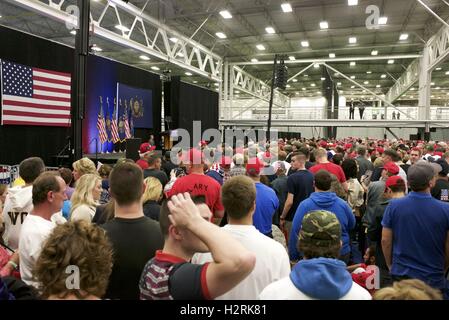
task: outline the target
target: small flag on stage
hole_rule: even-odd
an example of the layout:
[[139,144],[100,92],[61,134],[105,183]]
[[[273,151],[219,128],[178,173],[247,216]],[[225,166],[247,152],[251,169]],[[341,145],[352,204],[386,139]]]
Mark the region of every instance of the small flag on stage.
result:
[[125,109],[124,118],[124,122],[125,138],[128,139],[132,137],[131,134],[129,122],[128,117],[128,112],[126,108]]
[[100,97],[100,110],[98,115],[97,124],[98,133],[100,140],[100,141],[102,144],[107,141],[107,137],[105,121],[103,112],[102,101]]
[[117,123],[117,112],[116,103],[114,100],[114,109],[111,121],[111,128],[112,142],[115,143],[119,142],[120,140]]

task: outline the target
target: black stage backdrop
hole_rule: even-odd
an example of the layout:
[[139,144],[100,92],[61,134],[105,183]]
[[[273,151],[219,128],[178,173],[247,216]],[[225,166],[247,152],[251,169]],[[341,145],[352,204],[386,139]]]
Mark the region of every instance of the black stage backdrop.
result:
[[[71,132],[70,128],[30,126],[0,126],[0,164],[6,164],[13,165],[30,156],[40,156],[47,165],[54,165],[56,161],[55,157],[66,145]],[[74,59],[74,49],[69,47],[21,32],[4,27],[0,27],[0,59],[29,66],[63,72],[71,73],[73,81]],[[132,86],[153,89],[153,129],[135,129],[135,136],[147,140],[150,134],[154,133],[158,144],[161,127],[160,121],[161,117],[161,83],[158,75],[118,63],[118,77],[120,82]],[[75,89],[72,80],[72,102]]]
[[171,116],[172,122],[170,129],[182,128],[187,130],[190,134],[192,143],[194,147],[200,141],[193,141],[193,121],[201,121],[201,133],[208,129],[218,129],[218,124],[219,112],[218,107],[219,101],[218,92],[203,88],[180,81],[180,77],[172,77],[170,85],[165,87],[166,92],[165,97],[168,97],[168,89],[170,91],[169,110],[165,109],[167,115]]
[[[12,165],[17,164],[25,158],[32,156],[41,156],[47,165],[52,165],[53,160],[52,156],[57,154],[63,149],[67,142],[67,137],[70,136],[70,128],[54,127],[26,126],[16,126],[12,125],[4,126],[0,126],[0,163]],[[74,66],[74,51],[72,48],[10,29],[4,27],[0,27],[0,59],[25,65],[35,67],[68,73],[72,73]],[[72,93],[74,90],[74,85],[72,80]]]

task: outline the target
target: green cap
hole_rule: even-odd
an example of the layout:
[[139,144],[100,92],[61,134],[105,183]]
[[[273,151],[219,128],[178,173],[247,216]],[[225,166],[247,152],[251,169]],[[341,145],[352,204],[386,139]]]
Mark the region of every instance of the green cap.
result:
[[341,240],[341,226],[335,214],[329,211],[323,210],[316,210],[308,213],[304,216],[301,229],[299,233],[299,242],[309,243],[319,247],[325,247],[337,243]]

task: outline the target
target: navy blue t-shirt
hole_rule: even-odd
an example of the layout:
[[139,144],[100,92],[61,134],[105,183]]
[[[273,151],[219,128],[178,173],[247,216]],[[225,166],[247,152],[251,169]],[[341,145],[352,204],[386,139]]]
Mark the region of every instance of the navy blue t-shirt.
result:
[[253,224],[261,233],[265,234],[269,234],[272,230],[272,222],[273,216],[279,206],[279,201],[277,196],[274,190],[267,186],[259,182],[255,183],[256,189],[256,208],[253,217]]
[[295,213],[300,203],[304,200],[308,198],[310,194],[314,192],[314,176],[310,171],[306,170],[298,170],[293,174],[289,176],[287,182],[288,192],[294,195],[293,199],[293,203],[289,211],[286,216],[286,221],[292,221]]
[[386,209],[382,222],[382,226],[393,230],[393,250],[391,274],[395,276],[406,276],[419,279],[436,288],[442,289],[446,287],[446,281],[444,276],[445,258],[445,247],[446,239],[449,229],[449,204],[436,200],[429,193],[411,192],[405,197],[400,199],[392,200]]

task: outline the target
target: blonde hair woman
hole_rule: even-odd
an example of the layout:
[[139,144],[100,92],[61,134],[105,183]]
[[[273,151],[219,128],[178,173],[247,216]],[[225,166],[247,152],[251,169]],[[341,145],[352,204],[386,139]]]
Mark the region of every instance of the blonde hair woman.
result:
[[154,220],[159,221],[160,209],[159,201],[162,199],[162,192],[163,190],[162,185],[158,179],[153,177],[149,177],[144,180],[145,190],[142,196],[143,209],[145,216],[146,216]]
[[75,181],[79,180],[79,178],[85,174],[97,174],[97,172],[96,167],[93,161],[86,157],[83,158],[73,163],[73,176]]
[[101,194],[102,190],[101,183],[101,178],[96,174],[84,174],[78,181],[74,192],[71,199],[72,204],[71,209],[70,220],[72,221],[83,220],[89,222],[91,222],[94,215],[100,199]]

